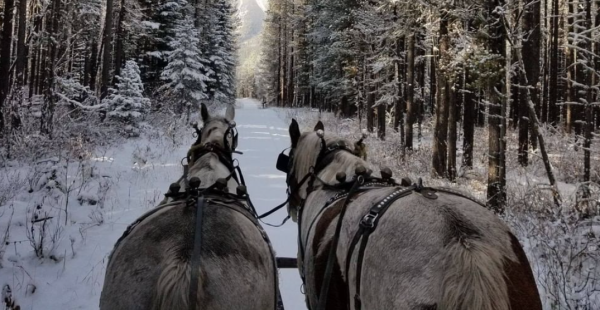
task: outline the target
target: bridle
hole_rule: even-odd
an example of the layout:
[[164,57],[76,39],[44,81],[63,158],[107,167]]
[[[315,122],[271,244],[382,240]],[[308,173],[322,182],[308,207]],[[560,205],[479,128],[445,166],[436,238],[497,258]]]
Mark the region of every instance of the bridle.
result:
[[[238,184],[245,184],[239,167],[234,165],[233,153],[239,154],[243,154],[242,152],[236,151],[238,144],[238,134],[235,122],[224,119],[216,119],[208,122],[202,127],[199,128],[197,122],[191,126],[195,129],[195,134],[197,135],[197,139],[186,156],[188,164],[192,164],[199,158],[208,153],[213,153],[219,158],[220,162],[224,164],[234,176]],[[202,141],[203,127],[214,121],[223,121],[227,126],[223,139],[222,146],[218,143],[210,142],[203,143]],[[235,175],[234,170],[237,170],[239,177]]]
[[[193,145],[197,145],[201,144],[202,135],[204,126],[208,125],[210,122],[217,121],[221,121],[225,123],[228,127],[224,134],[223,141],[223,145],[225,149],[231,150],[231,152],[236,153],[236,149],[238,145],[238,134],[235,121],[230,121],[226,119],[215,119],[208,122],[201,128],[199,128],[197,123],[195,123],[191,126],[196,130],[197,140]],[[232,141],[231,146],[228,139],[229,137]]]
[[[320,139],[321,148],[314,165],[310,167],[309,171],[303,178],[298,181],[292,168],[294,159],[295,147],[285,148],[279,155],[277,160],[276,167],[280,171],[286,173],[286,179],[288,198],[288,202],[297,202],[293,204],[301,207],[304,203],[304,199],[300,197],[300,188],[308,181],[309,187],[307,190],[307,195],[314,190],[314,181],[319,180],[322,184],[327,184],[318,178],[318,174],[333,161],[336,154],[342,151],[347,152],[355,156],[360,157],[357,152],[348,148],[345,141],[337,141],[328,145],[325,140],[324,135],[322,130],[318,130],[317,134]],[[355,144],[362,145],[365,138],[363,135]],[[290,149],[289,155],[284,154],[287,149]]]

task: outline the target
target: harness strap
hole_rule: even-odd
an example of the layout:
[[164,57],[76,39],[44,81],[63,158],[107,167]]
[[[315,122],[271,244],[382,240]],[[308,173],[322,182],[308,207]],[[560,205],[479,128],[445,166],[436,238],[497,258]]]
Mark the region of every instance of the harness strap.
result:
[[346,277],[349,278],[350,262],[351,264],[352,255],[359,240],[361,241],[358,254],[356,271],[355,290],[354,300],[355,306],[355,310],[360,310],[362,306],[360,295],[361,286],[362,266],[363,263],[365,250],[370,236],[376,228],[381,217],[389,208],[394,202],[401,198],[409,195],[415,190],[415,186],[411,186],[403,189],[398,188],[379,202],[373,206],[360,222],[358,231],[355,234],[347,253],[346,262]]
[[189,295],[189,304],[190,310],[196,310],[199,279],[201,253],[202,251],[202,228],[203,218],[204,204],[205,200],[203,195],[197,198],[196,209],[196,221],[194,239],[194,244],[190,262],[191,268],[190,288]]
[[360,186],[364,183],[364,179],[362,176],[358,176],[356,179],[345,200],[339,215],[335,231],[330,249],[328,256],[327,263],[319,297],[318,305],[316,310],[325,310],[327,305],[327,298],[329,291],[330,284],[333,271],[333,267],[336,256],[336,251],[337,245],[339,241],[339,237],[341,233],[341,228],[346,210],[352,196]]

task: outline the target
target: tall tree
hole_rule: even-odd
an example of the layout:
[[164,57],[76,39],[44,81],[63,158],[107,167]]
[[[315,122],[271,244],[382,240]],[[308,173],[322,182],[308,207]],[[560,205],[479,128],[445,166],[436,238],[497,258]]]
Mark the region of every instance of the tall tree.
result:
[[589,182],[591,178],[591,152],[592,132],[594,128],[593,120],[594,120],[593,106],[595,99],[594,93],[596,72],[594,72],[595,56],[593,52],[592,29],[593,25],[592,20],[592,0],[585,0],[585,45],[586,49],[585,54],[586,61],[581,65],[586,67],[586,81],[585,114],[584,137],[584,143],[583,147],[584,153],[584,182]]
[[212,75],[212,72],[207,72],[207,60],[203,58],[202,53],[199,48],[200,41],[198,32],[191,17],[187,16],[182,20],[178,22],[179,25],[176,32],[176,37],[171,41],[170,45],[173,50],[169,55],[168,60],[168,64],[162,74],[162,79],[166,82],[160,89],[162,94],[173,100],[174,110],[179,113],[186,113],[188,117],[192,108],[199,108],[201,102],[208,98],[207,89],[207,83],[212,81],[208,75]]
[[406,95],[407,99],[406,104],[406,113],[405,144],[405,148],[412,151],[413,145],[413,128],[417,112],[418,114],[418,104],[415,103],[414,97],[415,79],[414,80],[415,72],[415,35],[412,34],[407,37],[407,55],[406,60],[407,64],[406,79],[407,86],[406,91]]
[[503,162],[504,148],[504,139],[501,128],[505,121],[502,113],[502,108],[504,104],[502,96],[505,92],[506,85],[502,81],[504,76],[505,56],[505,39],[503,25],[504,16],[502,11],[496,9],[504,5],[503,0],[493,0],[488,2],[489,32],[488,46],[490,54],[499,69],[500,73],[488,81],[487,90],[489,118],[488,178],[487,198],[489,207],[498,212],[503,212],[506,199],[505,182],[505,163]]
[[50,16],[47,20],[46,32],[48,36],[49,48],[43,63],[44,80],[44,101],[42,107],[42,112],[40,126],[41,133],[47,135],[52,138],[53,134],[53,130],[55,103],[56,100],[54,91],[57,71],[56,61],[58,56],[59,47],[60,43],[59,22],[61,19],[61,4],[62,0],[52,0],[50,12]]
[[5,116],[4,114],[6,101],[10,88],[10,82],[9,73],[11,61],[12,32],[14,12],[14,0],[4,0],[4,14],[2,28],[0,35],[0,134],[2,134],[4,129],[4,120]]
[[26,35],[27,19],[27,0],[19,0],[18,13],[18,21],[17,44],[17,48],[16,73],[15,75],[16,79],[16,86],[20,88],[25,82],[25,77],[27,61],[27,48],[25,40]]
[[[520,83],[521,87],[528,87],[531,99],[534,103],[538,103],[538,92],[537,85],[539,81],[540,69],[540,1],[536,0],[528,0],[524,2],[522,41],[523,50],[527,51],[524,55],[524,60],[525,72],[520,72]],[[520,96],[519,109],[518,113],[519,117],[519,138],[518,159],[520,164],[524,166],[528,165],[529,134],[530,120],[527,96]]]
[[111,71],[113,63],[112,64],[113,46],[113,20],[114,0],[106,0],[105,20],[102,44],[103,46],[102,60],[101,85],[101,99],[105,98],[108,94],[108,89],[110,85],[111,81]]
[[[447,72],[439,70],[436,75],[436,82],[437,86],[436,95],[435,131],[434,133],[432,153],[432,164],[435,175],[442,177],[446,176],[447,166],[447,145],[448,123],[448,115],[449,95],[450,89],[446,77]],[[439,62],[441,63],[443,58],[447,57],[450,46],[450,39],[448,30],[449,22],[449,17],[447,12],[442,12],[442,16],[440,20],[439,33]]]
[[476,102],[475,91],[471,88],[471,84],[473,84],[473,79],[468,68],[465,68],[464,76],[463,80],[464,82],[463,86],[464,102],[463,131],[464,135],[463,144],[463,166],[469,167],[473,168],[473,157],[475,125],[477,121],[476,109],[475,108]]

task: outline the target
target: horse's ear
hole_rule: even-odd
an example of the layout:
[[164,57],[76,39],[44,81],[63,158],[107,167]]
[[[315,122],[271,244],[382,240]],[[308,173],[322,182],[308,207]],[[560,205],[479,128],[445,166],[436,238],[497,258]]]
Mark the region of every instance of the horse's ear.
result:
[[324,131],[324,125],[321,121],[317,121],[319,122],[315,125],[314,130],[315,131],[321,130]]
[[292,122],[289,128],[289,133],[291,140],[292,148],[295,148],[297,144],[301,134],[300,131],[299,126],[296,120],[292,118]]
[[210,115],[206,106],[203,102],[201,105],[201,114],[203,122],[205,123],[210,119]]
[[228,105],[228,106],[226,110],[225,118],[229,121],[233,121],[235,116],[235,110],[233,105]]

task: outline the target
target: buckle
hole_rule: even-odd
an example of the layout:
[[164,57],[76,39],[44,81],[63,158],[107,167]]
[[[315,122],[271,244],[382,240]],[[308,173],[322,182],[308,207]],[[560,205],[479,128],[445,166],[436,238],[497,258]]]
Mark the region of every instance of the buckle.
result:
[[372,211],[370,211],[369,214],[365,215],[362,219],[359,225],[365,228],[372,228],[375,226],[374,223],[377,218],[378,218],[379,214]]

